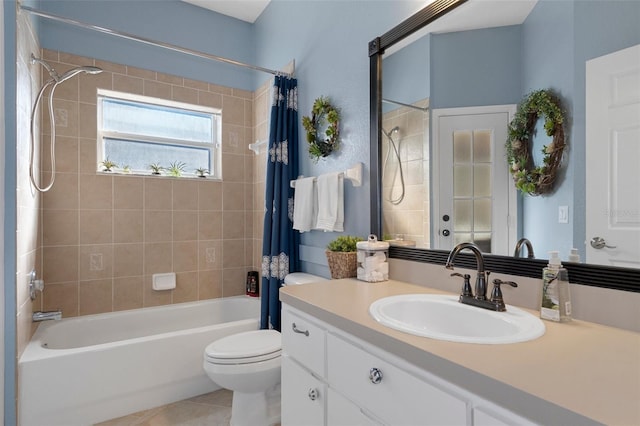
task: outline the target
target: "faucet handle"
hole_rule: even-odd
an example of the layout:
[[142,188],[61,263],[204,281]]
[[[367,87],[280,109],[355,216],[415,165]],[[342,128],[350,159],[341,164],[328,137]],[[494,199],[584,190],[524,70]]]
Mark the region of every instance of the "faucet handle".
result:
[[473,295],[470,283],[470,277],[472,277],[468,274],[453,273],[449,276],[456,276],[461,277],[464,279],[463,286],[461,291],[461,295],[464,296],[470,296],[472,297]]
[[518,284],[512,281],[503,281],[497,278],[493,280],[494,286],[491,297],[491,302],[498,304],[504,307],[504,303],[502,294],[500,286],[502,284],[506,284],[512,287],[518,287]]

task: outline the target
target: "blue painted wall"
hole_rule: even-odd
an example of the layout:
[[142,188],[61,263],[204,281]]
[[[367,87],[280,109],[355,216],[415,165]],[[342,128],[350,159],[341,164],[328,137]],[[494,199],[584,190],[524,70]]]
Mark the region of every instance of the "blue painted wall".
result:
[[[410,104],[430,97],[430,40],[431,36],[427,34],[393,54],[384,56],[382,78],[383,98]],[[394,110],[399,106],[383,103],[383,112]]]
[[431,61],[431,95],[430,104],[432,108],[445,108],[492,105],[516,104],[520,97],[521,71],[519,58],[520,52],[520,26],[508,26],[496,28],[475,30],[431,35],[431,54],[436,60]]
[[[141,37],[251,64],[255,58],[254,28],[252,24],[232,18],[177,0],[147,1],[90,0],[49,0],[40,2],[38,8],[54,14]],[[256,71],[211,61],[92,31],[49,20],[41,20],[40,35],[41,47],[152,70],[250,91],[255,89]]]
[[[573,158],[576,153],[573,137],[572,103],[575,96],[574,90],[573,33],[573,2],[540,1],[522,25],[522,86],[519,98],[534,90],[550,89],[560,97],[567,119],[565,126],[567,146],[562,169],[557,179],[554,192],[543,196],[531,197],[522,197],[523,214],[522,235],[532,242],[537,257],[547,258],[549,250],[559,250],[561,258],[566,259],[574,243],[573,233],[575,221],[574,190],[575,162]],[[540,120],[532,150],[536,164],[542,164],[542,146],[550,143],[550,138],[546,136]],[[565,224],[558,223],[558,206],[569,206],[569,223]]]

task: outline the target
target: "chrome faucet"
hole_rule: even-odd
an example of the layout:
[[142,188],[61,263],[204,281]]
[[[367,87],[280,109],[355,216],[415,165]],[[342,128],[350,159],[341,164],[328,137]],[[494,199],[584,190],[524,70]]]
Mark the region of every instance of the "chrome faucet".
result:
[[514,257],[520,257],[520,254],[521,248],[523,244],[526,246],[527,250],[527,258],[532,259],[536,258],[535,257],[533,247],[530,241],[526,238],[521,238],[517,243],[514,252]]
[[41,311],[33,312],[32,319],[35,322],[39,322],[49,320],[61,320],[62,318],[62,313],[61,309],[56,311]]
[[458,254],[463,250],[467,249],[473,252],[475,256],[477,265],[477,275],[475,285],[475,297],[472,291],[469,281],[471,275],[465,274],[454,273],[450,276],[461,276],[464,280],[462,291],[458,302],[486,309],[497,311],[505,311],[506,307],[503,300],[500,285],[507,284],[517,288],[516,282],[504,281],[497,279],[493,280],[494,286],[490,300],[486,298],[487,286],[486,280],[489,273],[484,270],[484,258],[478,246],[473,243],[466,242],[456,245],[449,254],[445,267],[451,270],[455,267],[453,262]]

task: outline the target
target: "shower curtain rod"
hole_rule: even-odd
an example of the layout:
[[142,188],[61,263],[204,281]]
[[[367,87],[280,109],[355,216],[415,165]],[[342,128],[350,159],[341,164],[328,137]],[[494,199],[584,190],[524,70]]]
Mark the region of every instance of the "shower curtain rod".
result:
[[218,56],[154,40],[115,30],[86,23],[47,12],[42,11],[31,7],[20,4],[19,7],[26,12],[48,19],[82,28],[87,29],[154,46],[201,58],[213,60],[229,64],[267,73],[278,76],[283,76],[292,77],[294,73],[288,73],[269,69]]
[[383,102],[397,105],[415,109],[425,112],[429,110],[429,108],[427,107],[421,107],[401,102],[383,98],[382,100]]

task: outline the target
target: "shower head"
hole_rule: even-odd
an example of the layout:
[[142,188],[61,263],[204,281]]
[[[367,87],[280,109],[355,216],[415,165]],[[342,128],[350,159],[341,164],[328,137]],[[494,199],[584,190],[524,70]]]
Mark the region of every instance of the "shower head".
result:
[[104,71],[98,67],[88,66],[79,66],[81,67],[74,68],[66,72],[61,76],[56,79],[56,83],[59,84],[71,78],[76,75],[81,73],[94,74],[98,74]]
[[48,72],[50,74],[51,78],[57,85],[80,73],[94,74],[98,74],[104,71],[98,67],[88,66],[82,66],[75,68],[69,70],[62,74],[62,76],[57,73],[56,70],[45,61],[41,59],[36,57],[32,53],[31,58],[31,64],[37,63],[41,64]]
[[396,126],[392,128],[391,131],[388,132],[383,129],[382,128],[383,133],[387,136],[387,138],[391,139],[391,135],[395,133],[398,133],[400,129],[399,126]]

